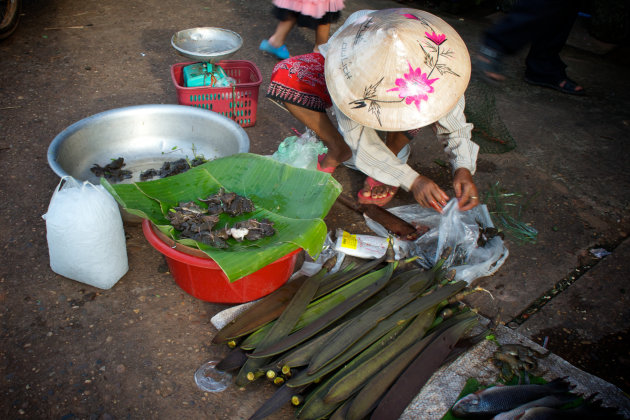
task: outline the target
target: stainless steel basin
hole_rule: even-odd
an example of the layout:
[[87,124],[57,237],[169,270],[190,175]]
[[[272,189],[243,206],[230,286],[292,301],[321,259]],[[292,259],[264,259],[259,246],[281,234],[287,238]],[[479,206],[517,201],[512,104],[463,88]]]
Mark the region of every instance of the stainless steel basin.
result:
[[208,160],[249,151],[249,139],[243,128],[230,119],[214,112],[199,108],[181,105],[153,104],[114,109],[90,116],[71,125],[55,137],[48,149],[48,162],[53,171],[60,177],[70,175],[79,180],[88,180],[93,183],[98,183],[99,179],[89,169],[96,164],[103,166],[120,157],[124,157],[125,169],[132,171],[133,177],[125,182],[139,181],[140,172],[150,168],[160,169],[164,162],[186,158],[190,160],[202,156]]

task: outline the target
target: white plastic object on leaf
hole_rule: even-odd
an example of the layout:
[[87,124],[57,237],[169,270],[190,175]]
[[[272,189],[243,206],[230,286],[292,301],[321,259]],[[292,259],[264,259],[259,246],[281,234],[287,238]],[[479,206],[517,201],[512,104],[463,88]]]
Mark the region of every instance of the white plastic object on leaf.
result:
[[82,183],[70,176],[62,178],[51,199],[47,213],[42,216],[46,221],[47,238],[51,268],[55,273],[71,279],[103,289],[110,289],[128,270],[128,262],[123,224],[117,202],[101,185],[94,185],[87,181]]
[[[334,249],[347,255],[367,259],[374,259],[382,257],[386,253],[390,239],[387,237],[358,234],[352,234],[341,229],[337,229],[336,235],[337,239]],[[408,257],[409,252],[409,242],[393,238],[393,246],[396,260]]]

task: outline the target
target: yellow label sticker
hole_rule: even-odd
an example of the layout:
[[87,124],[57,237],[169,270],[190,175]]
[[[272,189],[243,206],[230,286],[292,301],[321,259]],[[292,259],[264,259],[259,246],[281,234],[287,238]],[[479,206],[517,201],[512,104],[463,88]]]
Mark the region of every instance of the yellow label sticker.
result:
[[342,241],[341,243],[342,247],[349,249],[357,249],[357,238],[356,236],[344,231],[342,235]]

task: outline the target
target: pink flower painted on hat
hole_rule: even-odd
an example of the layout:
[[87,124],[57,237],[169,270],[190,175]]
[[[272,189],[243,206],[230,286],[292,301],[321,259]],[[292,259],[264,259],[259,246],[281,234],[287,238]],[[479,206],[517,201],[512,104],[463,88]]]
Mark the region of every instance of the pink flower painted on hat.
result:
[[420,108],[421,100],[428,101],[428,95],[434,91],[434,87],[430,85],[440,78],[428,79],[427,74],[422,72],[420,67],[414,69],[409,62],[409,73],[405,73],[402,78],[398,78],[395,80],[396,88],[388,89],[388,91],[399,91],[399,98],[404,99],[406,104],[408,105],[412,103],[416,105],[419,112]]
[[436,34],[435,32],[429,33],[430,32],[425,32],[426,37],[437,45],[441,45],[446,39],[446,35],[444,34]]
[[419,20],[421,19],[419,18],[413,14],[408,13],[404,13],[406,14],[401,15],[408,19]]
[[[419,54],[426,72],[424,74],[420,67],[414,69],[411,64],[407,62],[409,69],[408,74],[403,71],[403,76],[395,79],[394,83],[396,87],[386,90],[386,92],[398,91],[398,98],[385,98],[379,94],[385,86],[381,87],[385,79],[384,75],[377,81],[367,79],[362,96],[357,94],[356,99],[351,99],[348,103],[352,110],[362,110],[372,114],[373,118],[382,126],[381,115],[384,105],[388,111],[397,107],[389,104],[404,103],[408,105],[414,104],[419,113],[422,101],[428,101],[430,94],[434,93],[433,83],[442,77],[452,76],[461,77],[443,61],[452,59],[457,53],[446,45],[448,40],[445,33],[437,33],[431,23],[421,15],[401,12],[400,16],[411,21],[415,21],[420,25],[414,33],[418,36],[417,42],[419,49]],[[437,71],[441,77],[430,78]],[[364,31],[359,30],[357,37],[362,36]],[[391,86],[391,79],[388,79],[387,85]],[[414,26],[416,22],[409,23]]]

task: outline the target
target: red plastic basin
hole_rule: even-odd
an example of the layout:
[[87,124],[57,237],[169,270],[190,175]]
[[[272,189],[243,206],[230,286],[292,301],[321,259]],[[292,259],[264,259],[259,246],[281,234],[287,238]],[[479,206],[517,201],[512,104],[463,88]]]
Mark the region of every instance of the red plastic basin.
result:
[[202,300],[215,303],[244,303],[260,298],[274,291],[284,284],[293,273],[300,248],[251,274],[230,283],[221,268],[210,258],[203,253],[204,257],[192,255],[187,252],[183,252],[166,243],[161,232],[157,233],[149,220],[145,219],[142,223],[143,233],[151,245],[165,256],[169,269],[177,284],[190,295]]

